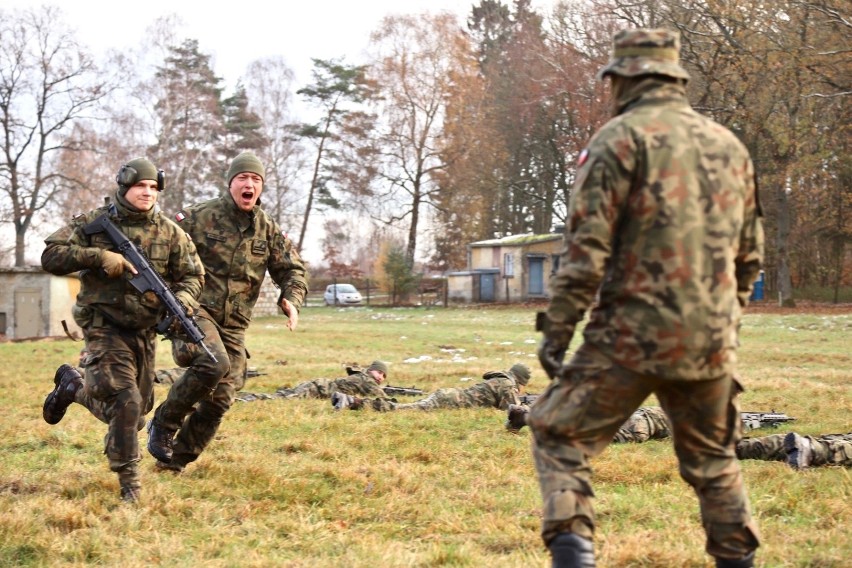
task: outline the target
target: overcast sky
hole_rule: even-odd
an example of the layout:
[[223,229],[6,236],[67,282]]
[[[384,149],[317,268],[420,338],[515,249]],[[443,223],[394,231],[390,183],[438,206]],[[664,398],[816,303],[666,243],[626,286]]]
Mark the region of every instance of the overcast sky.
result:
[[[30,6],[55,5],[61,7],[66,25],[78,31],[77,38],[97,56],[111,49],[138,49],[144,40],[145,33],[158,18],[172,14],[177,14],[184,24],[176,35],[180,39],[198,39],[200,51],[210,55],[214,72],[224,80],[225,96],[230,95],[239,78],[244,75],[250,63],[265,56],[282,56],[295,75],[294,88],[299,88],[311,82],[312,58],[328,59],[344,57],[347,64],[363,63],[363,54],[372,33],[385,15],[448,11],[457,15],[462,26],[477,0],[283,0],[224,2],[208,0],[149,0],[134,2],[115,0],[0,0],[0,8],[26,8]],[[557,0],[533,0],[532,5],[541,12],[547,11]],[[28,246],[28,258],[33,257],[39,247]],[[320,218],[315,216],[311,227],[321,224]],[[31,231],[29,243],[39,238]],[[502,0],[510,7],[514,0]],[[0,238],[6,239],[6,232],[0,231]]]
[[[30,5],[59,5],[65,14],[67,23],[78,30],[80,39],[97,53],[108,48],[137,48],[143,40],[144,31],[159,17],[176,13],[186,24],[177,37],[198,39],[200,51],[212,55],[214,72],[224,79],[229,91],[251,62],[264,56],[281,55],[296,74],[296,86],[302,86],[311,80],[312,58],[331,59],[345,56],[347,63],[358,63],[372,31],[376,29],[384,15],[447,11],[457,14],[463,24],[475,2],[469,0],[282,0],[227,2],[204,0],[147,0],[140,2],[129,2],[118,0],[0,0],[0,6],[21,8]],[[553,4],[552,0],[533,1],[533,6],[539,8]],[[503,0],[508,6],[513,0]]]

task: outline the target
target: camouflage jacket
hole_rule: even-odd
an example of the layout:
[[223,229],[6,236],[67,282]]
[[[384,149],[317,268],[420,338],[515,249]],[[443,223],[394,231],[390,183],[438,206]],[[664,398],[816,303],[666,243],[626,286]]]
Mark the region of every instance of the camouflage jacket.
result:
[[384,398],[385,394],[380,385],[374,378],[365,372],[357,372],[343,377],[334,379],[320,378],[311,381],[319,393],[321,398],[330,398],[334,392],[339,392],[359,397],[380,398]]
[[499,371],[490,371],[483,375],[483,381],[471,387],[459,390],[459,396],[470,402],[470,406],[494,407],[503,410],[507,409],[509,404],[519,404],[519,389],[515,379],[510,373]]
[[547,314],[551,321],[577,324],[597,294],[583,337],[617,363],[629,369],[667,379],[706,380],[733,373],[738,324],[763,260],[763,235],[752,162],[745,147],[730,131],[691,109],[683,87],[649,78],[628,92],[620,114],[603,126],[580,154],[559,268],[550,283],[551,299]]
[[[162,304],[153,292],[141,294],[130,284],[127,275],[117,278],[108,278],[101,268],[100,254],[102,250],[118,251],[105,233],[85,234],[82,228],[108,210],[105,206],[74,218],[71,224],[55,232],[45,240],[46,245],[41,258],[42,267],[50,273],[62,275],[80,271],[81,286],[74,312],[78,324],[83,328],[102,325],[101,320],[128,329],[138,330],[150,328],[157,324],[165,314]],[[156,209],[144,213],[132,212],[117,203],[118,218],[112,220],[123,234],[140,246],[152,265],[184,304],[193,309],[198,307],[197,298],[204,284],[204,269],[193,243],[179,227]]]
[[246,329],[251,321],[253,307],[258,299],[262,283],[267,271],[281,290],[278,301],[285,297],[299,310],[308,292],[306,270],[291,241],[284,235],[276,222],[257,205],[249,214],[237,208],[230,194],[226,193],[221,197],[204,202],[181,211],[176,217],[182,227],[193,239],[205,268],[206,278],[200,301],[219,324],[225,327]]

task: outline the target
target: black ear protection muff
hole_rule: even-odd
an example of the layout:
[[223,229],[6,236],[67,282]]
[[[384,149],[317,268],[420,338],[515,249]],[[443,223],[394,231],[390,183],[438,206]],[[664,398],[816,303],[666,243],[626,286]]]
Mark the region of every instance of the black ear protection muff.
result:
[[[130,187],[136,182],[136,178],[138,174],[136,169],[127,165],[123,165],[119,171],[116,177],[117,184],[126,187]],[[159,185],[159,179],[158,182]]]
[[[116,177],[116,181],[118,185],[128,188],[135,184],[137,182],[138,172],[136,169],[130,166],[124,164],[119,171]],[[157,175],[157,187],[158,191],[163,191],[165,188],[165,178],[163,170],[158,170]]]

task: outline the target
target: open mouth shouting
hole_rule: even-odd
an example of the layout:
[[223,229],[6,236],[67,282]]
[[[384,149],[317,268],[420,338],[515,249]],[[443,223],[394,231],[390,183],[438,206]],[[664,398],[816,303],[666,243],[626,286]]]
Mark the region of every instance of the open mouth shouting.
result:
[[244,211],[251,211],[261,194],[263,180],[259,175],[248,172],[243,172],[233,178],[231,182],[229,190],[232,197],[238,208]]

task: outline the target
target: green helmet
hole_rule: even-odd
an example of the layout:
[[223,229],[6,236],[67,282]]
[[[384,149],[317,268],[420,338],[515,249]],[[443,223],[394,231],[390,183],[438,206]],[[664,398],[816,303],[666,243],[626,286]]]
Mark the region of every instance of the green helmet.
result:
[[531,374],[530,370],[528,366],[522,363],[517,363],[511,367],[509,371],[515,378],[520,385],[525,385],[529,382]]

